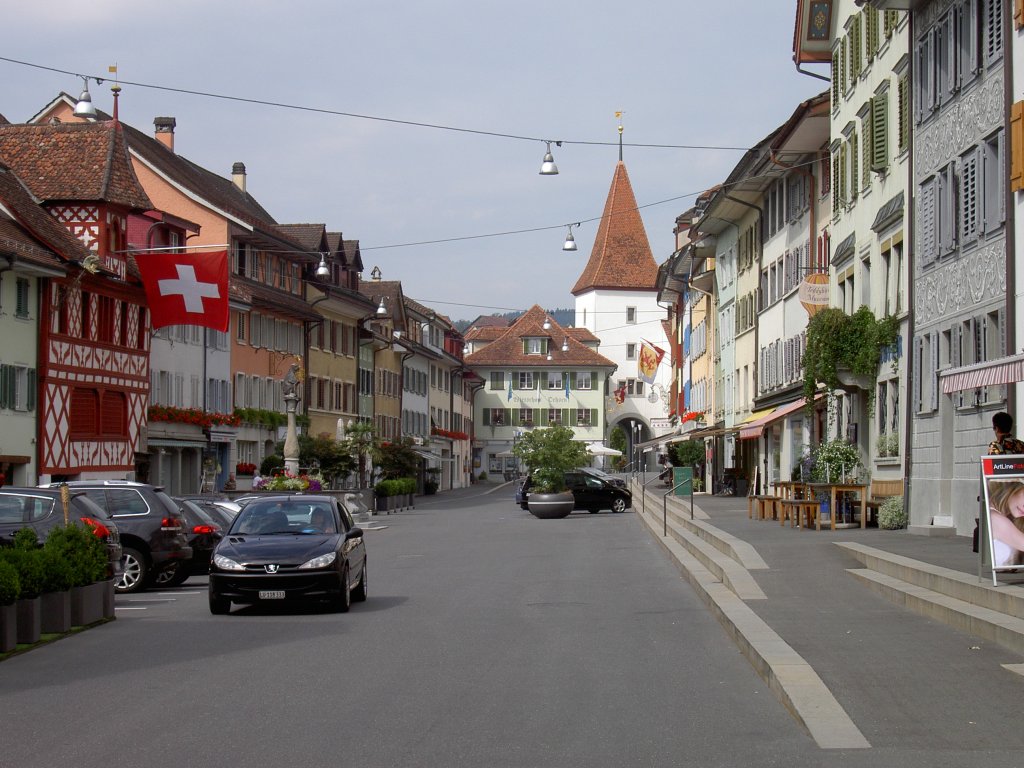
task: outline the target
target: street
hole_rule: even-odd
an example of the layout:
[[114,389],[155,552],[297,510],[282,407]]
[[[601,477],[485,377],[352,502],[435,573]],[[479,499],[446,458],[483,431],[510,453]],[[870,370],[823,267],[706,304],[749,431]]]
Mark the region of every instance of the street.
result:
[[345,615],[313,610],[235,608],[230,616],[209,615],[203,578],[189,580],[182,588],[118,597],[117,621],[7,660],[0,667],[0,699],[6,732],[0,766],[32,768],[72,762],[85,768],[127,763],[151,766],[297,765],[424,766],[757,766],[876,765],[939,765],[934,756],[919,750],[901,755],[898,750],[823,751],[791,718],[632,514],[574,514],[565,520],[539,521],[512,503],[510,485],[491,493],[479,487],[420,499],[414,511],[375,518],[368,532],[369,600]]

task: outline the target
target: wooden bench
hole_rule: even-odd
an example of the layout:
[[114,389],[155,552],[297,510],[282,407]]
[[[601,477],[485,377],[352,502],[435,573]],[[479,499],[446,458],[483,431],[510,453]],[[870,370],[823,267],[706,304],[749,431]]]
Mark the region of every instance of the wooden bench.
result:
[[810,527],[813,523],[818,511],[819,503],[813,499],[779,499],[776,503],[779,510],[779,516],[780,525],[784,525],[788,519],[791,527]]
[[778,496],[764,494],[766,495],[758,495],[754,496],[757,506],[757,518],[763,520],[768,519],[776,520],[776,503],[781,500]]
[[890,480],[882,480],[874,479],[871,481],[869,498],[867,502],[867,512],[869,518],[874,518],[877,522],[877,516],[879,508],[886,499],[896,496],[902,497],[904,493],[904,479]]

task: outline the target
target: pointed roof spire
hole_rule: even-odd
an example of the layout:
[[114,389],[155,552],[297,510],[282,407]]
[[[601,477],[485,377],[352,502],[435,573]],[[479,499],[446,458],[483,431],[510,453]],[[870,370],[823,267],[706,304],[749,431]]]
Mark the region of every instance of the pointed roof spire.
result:
[[624,163],[620,160],[617,164],[591,254],[586,267],[571,292],[575,295],[598,289],[623,290],[655,290],[658,271]]

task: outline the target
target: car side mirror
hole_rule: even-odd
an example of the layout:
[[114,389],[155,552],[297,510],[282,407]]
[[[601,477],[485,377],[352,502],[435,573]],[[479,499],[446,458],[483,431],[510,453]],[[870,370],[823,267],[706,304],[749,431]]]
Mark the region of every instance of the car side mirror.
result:
[[363,537],[363,531],[360,527],[356,526],[348,530],[345,535],[345,540],[359,538]]

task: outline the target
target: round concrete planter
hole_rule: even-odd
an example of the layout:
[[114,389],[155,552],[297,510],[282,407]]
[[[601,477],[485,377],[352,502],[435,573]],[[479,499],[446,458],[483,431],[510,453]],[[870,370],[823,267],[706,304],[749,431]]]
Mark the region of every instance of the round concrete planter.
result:
[[555,519],[567,517],[573,510],[575,502],[572,492],[554,493],[545,493],[531,492],[528,499],[528,510],[536,517],[542,519]]

